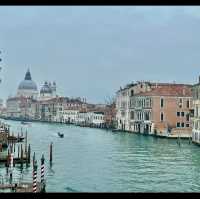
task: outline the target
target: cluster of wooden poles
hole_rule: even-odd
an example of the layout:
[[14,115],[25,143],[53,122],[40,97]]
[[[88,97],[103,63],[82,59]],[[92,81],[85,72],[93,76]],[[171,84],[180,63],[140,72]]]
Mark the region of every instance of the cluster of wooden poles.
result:
[[[35,153],[34,151],[33,158],[33,193],[36,193],[37,191],[38,186],[37,185],[37,167],[38,169],[37,161],[35,157]],[[45,192],[45,185],[46,187],[44,178],[45,168],[44,163],[45,159],[44,158],[44,154],[42,154],[41,161],[41,178],[40,176],[41,181],[40,192]],[[50,163],[52,166],[52,152],[53,144],[51,141],[50,148]]]

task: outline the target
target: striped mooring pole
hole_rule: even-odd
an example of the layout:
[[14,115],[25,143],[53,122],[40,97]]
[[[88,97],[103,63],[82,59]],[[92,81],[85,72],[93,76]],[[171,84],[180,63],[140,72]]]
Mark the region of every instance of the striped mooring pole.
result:
[[44,155],[42,155],[41,162],[41,183],[44,183],[44,162],[45,158],[44,160]]
[[44,164],[45,158],[44,160],[44,155],[43,153],[41,160],[41,186],[42,184],[41,192],[45,192],[45,188],[44,175],[44,171],[45,167]]
[[37,191],[37,161],[35,160],[33,167],[33,193],[36,193]]

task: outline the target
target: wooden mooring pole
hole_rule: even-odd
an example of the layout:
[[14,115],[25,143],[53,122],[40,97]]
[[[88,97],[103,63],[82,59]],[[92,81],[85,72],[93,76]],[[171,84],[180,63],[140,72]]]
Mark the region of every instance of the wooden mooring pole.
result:
[[191,144],[191,137],[189,137],[189,144]]
[[26,131],[25,144],[25,153],[27,156],[27,129]]
[[20,151],[20,147],[18,143],[18,159],[19,157]]
[[50,148],[50,164],[52,164],[52,149],[53,145],[52,147],[53,143],[51,141]]
[[30,165],[30,161],[31,149],[30,144],[29,143],[28,150],[28,155],[27,160]]
[[21,167],[23,167],[23,148],[21,143]]
[[34,168],[35,158],[35,153],[34,151],[33,158],[33,166]]

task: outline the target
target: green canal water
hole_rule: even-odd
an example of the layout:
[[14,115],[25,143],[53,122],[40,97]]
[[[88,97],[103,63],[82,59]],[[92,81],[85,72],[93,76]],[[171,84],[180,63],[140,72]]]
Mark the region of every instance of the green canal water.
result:
[[[21,127],[28,130],[28,140],[31,144],[32,155],[35,150],[39,166],[38,169],[38,174],[40,177],[40,159],[43,152],[45,156],[45,176],[47,184],[46,188],[47,192],[200,192],[200,147],[188,142],[187,140],[181,140],[181,147],[177,145],[176,140],[171,140],[127,133],[116,133],[100,129],[84,128],[71,125],[60,124],[32,123],[29,125],[23,125],[19,122],[13,121],[5,121],[12,125],[11,131],[20,132]],[[15,166],[13,174],[13,178],[28,181],[32,181],[32,166],[21,170],[19,166]],[[49,162],[49,148],[50,142],[53,142],[53,163],[51,168]],[[6,169],[2,164],[0,167],[0,173],[6,180]],[[64,133],[64,138],[58,138],[57,132]]]

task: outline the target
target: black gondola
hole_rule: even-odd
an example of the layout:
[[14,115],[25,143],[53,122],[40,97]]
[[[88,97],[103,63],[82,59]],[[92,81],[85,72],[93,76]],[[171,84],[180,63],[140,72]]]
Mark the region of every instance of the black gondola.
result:
[[59,137],[63,138],[64,136],[65,135],[59,132],[58,133]]

